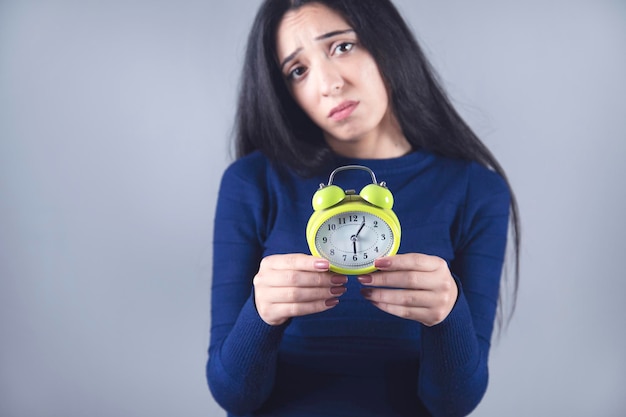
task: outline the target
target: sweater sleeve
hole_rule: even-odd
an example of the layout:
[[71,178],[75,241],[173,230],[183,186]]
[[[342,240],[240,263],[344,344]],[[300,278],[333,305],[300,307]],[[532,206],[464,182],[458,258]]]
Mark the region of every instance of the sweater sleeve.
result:
[[267,194],[262,184],[261,167],[255,166],[254,160],[248,164],[236,163],[224,172],[219,191],[214,225],[212,290],[211,297],[211,333],[206,371],[209,387],[216,401],[226,410],[235,414],[246,414],[260,407],[267,399],[273,389],[278,348],[285,326],[269,326],[261,319],[254,304],[252,281],[257,271],[263,252],[263,241],[267,220]]
[[423,330],[419,391],[419,396],[434,416],[466,416],[477,406],[486,391],[488,380],[488,357],[499,292],[499,286],[507,239],[510,201],[510,194],[507,185],[500,176],[473,163],[469,169],[466,199],[460,221],[460,238],[456,246],[454,259],[449,266],[459,288],[457,301],[452,311],[442,323]]

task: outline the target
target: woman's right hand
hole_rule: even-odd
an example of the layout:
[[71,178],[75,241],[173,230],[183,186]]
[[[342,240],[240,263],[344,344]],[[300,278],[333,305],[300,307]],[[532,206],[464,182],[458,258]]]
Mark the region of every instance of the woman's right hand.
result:
[[268,256],[261,261],[260,268],[253,281],[256,307],[260,316],[267,324],[275,326],[283,324],[292,317],[307,315],[327,310],[338,304],[338,297],[346,292],[347,277],[329,271],[329,264],[327,260],[303,254],[284,254]]

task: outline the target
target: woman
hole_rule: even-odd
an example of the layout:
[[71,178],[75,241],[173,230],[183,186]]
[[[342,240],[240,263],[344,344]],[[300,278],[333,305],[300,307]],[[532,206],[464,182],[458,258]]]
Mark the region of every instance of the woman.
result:
[[[232,415],[266,416],[455,416],[468,414],[479,402],[487,388],[489,347],[496,311],[510,212],[517,249],[517,207],[503,172],[497,162],[450,105],[418,45],[393,5],[385,0],[265,0],[259,10],[249,38],[239,101],[237,147],[238,159],[224,172],[215,217],[211,339],[206,375],[215,400]],[[376,260],[377,272],[356,277],[330,273],[328,261],[309,255],[304,230],[311,211],[311,196],[333,168],[351,164],[366,165],[385,181],[395,197],[394,209],[403,228],[399,254]],[[345,171],[340,180],[342,187],[359,189],[365,180],[359,172]]]

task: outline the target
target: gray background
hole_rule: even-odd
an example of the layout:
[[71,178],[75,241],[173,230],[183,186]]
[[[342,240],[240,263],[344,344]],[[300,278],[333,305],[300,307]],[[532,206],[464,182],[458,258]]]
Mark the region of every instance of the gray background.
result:
[[[155,1],[151,2],[0,0],[0,415],[4,417],[99,416],[210,416],[222,414],[207,390],[204,375],[208,335],[212,221],[218,180],[230,160],[229,146],[236,89],[246,35],[258,1]],[[396,1],[418,35],[461,112],[503,163],[519,198],[524,228],[522,279],[517,314],[492,350],[490,389],[474,416],[626,416],[626,337],[623,269],[626,201],[626,2],[618,0],[558,1]]]

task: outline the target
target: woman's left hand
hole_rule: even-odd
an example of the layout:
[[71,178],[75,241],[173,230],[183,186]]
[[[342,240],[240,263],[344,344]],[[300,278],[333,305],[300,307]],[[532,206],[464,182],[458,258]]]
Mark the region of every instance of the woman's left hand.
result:
[[[358,277],[359,282],[368,287],[361,290],[363,296],[380,309],[398,317],[414,320],[422,323],[427,326],[433,326],[441,322],[448,316],[456,301],[458,294],[458,289],[445,260],[439,257],[422,254],[411,253],[387,257],[376,260],[375,265],[379,270],[371,274]],[[384,288],[369,288],[371,287],[386,287]]]

